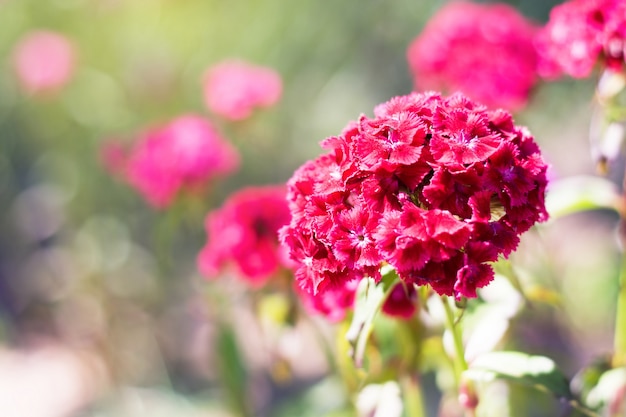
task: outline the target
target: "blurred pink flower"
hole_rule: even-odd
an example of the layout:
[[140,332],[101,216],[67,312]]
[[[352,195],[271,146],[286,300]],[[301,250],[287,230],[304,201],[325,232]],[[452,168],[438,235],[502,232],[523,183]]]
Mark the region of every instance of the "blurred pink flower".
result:
[[99,155],[101,164],[111,173],[118,174],[124,171],[126,165],[127,153],[126,149],[120,142],[113,140],[104,143],[100,149],[100,155]]
[[540,54],[540,74],[547,78],[555,78],[563,74],[567,74],[573,77],[582,78],[589,76],[597,62],[601,60],[605,66],[612,70],[619,72],[624,68],[626,47],[626,2],[622,0],[572,0],[552,8],[549,21],[537,36],[537,47]]
[[244,188],[231,195],[220,209],[214,210],[207,215],[205,225],[208,236],[208,242],[198,256],[198,265],[201,272],[209,278],[218,276],[222,268],[227,264],[233,265],[241,277],[255,286],[263,285],[283,266],[287,266],[289,261],[278,241],[278,229],[289,223],[290,213],[286,199],[286,187],[282,185]]
[[416,90],[436,90],[449,93],[460,92],[491,107],[502,107],[509,110],[519,110],[525,106],[531,91],[537,79],[536,69],[537,57],[533,42],[537,27],[508,4],[477,4],[465,1],[453,1],[444,7],[427,23],[422,32],[410,45],[407,52],[408,63],[413,74]]
[[329,321],[335,323],[344,319],[348,311],[352,310],[354,306],[356,291],[360,280],[349,280],[331,288],[321,294],[315,295],[304,289],[295,282],[294,290],[299,297],[305,310],[310,314],[318,314],[322,315]]
[[14,49],[13,64],[19,80],[25,90],[31,93],[48,92],[56,91],[66,84],[74,73],[76,56],[74,47],[70,40],[61,34],[45,30],[39,30],[28,33],[18,41]]
[[201,188],[217,176],[229,174],[239,167],[239,155],[234,147],[223,139],[211,124],[200,116],[191,114],[180,116],[163,126],[144,132],[130,150],[126,153],[115,143],[105,144],[101,155],[107,168],[111,171],[119,174],[142,194],[151,205],[159,208],[168,207],[181,189],[192,191]]
[[270,68],[255,65],[239,60],[226,60],[210,68],[205,72],[203,82],[205,104],[209,110],[227,119],[234,120],[241,120],[250,116],[256,107],[269,107],[277,103],[282,93],[282,82],[278,73]]

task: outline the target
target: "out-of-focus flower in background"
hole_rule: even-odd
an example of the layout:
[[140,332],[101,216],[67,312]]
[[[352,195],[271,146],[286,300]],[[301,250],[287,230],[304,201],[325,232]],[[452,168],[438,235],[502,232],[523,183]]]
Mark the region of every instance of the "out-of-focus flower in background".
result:
[[278,241],[278,229],[289,223],[290,214],[286,199],[286,188],[282,186],[261,186],[244,188],[231,195],[220,209],[214,210],[207,215],[205,225],[208,236],[208,242],[198,256],[198,265],[202,273],[209,278],[219,276],[224,267],[229,265],[234,267],[237,274],[255,287],[263,284],[278,272],[280,268],[289,264],[287,257]]
[[450,93],[460,91],[472,98],[492,107],[501,107],[511,110],[518,110],[524,107],[537,80],[536,67],[537,55],[532,41],[538,27],[512,7],[505,4],[477,4],[465,1],[456,1],[448,4],[430,19],[420,35],[413,40],[407,51],[408,62],[414,79],[415,88],[419,90],[436,90]]
[[215,177],[232,173],[239,167],[239,155],[237,149],[224,139],[209,121],[197,115],[189,114],[177,117],[163,126],[146,130],[126,153],[120,144],[112,143],[105,144],[102,155],[106,166],[114,173],[119,174],[142,195],[152,205],[158,208],[163,208],[171,204],[180,191],[200,192]]
[[273,106],[278,102],[282,94],[282,81],[280,75],[274,70],[270,68],[256,65],[240,60],[230,59],[221,62],[208,69],[205,73],[203,78],[204,98],[207,108],[212,112],[220,116],[233,121],[242,120],[249,117],[256,108],[264,108]]
[[25,34],[16,44],[13,53],[13,65],[19,81],[24,90],[30,93],[52,93],[60,89],[69,82],[74,73],[76,62],[76,51],[72,42],[62,34],[47,30],[34,30]]
[[549,21],[537,36],[536,42],[540,58],[539,70],[541,75],[547,78],[556,78],[564,74],[577,78],[584,78],[590,75],[596,64],[601,62],[603,66],[616,72],[621,71],[624,67],[626,55],[626,3],[622,0],[572,0],[552,8]]
[[305,310],[310,314],[317,315],[321,315],[327,320],[332,323],[341,321],[345,318],[348,311],[353,309],[355,301],[355,294],[360,280],[353,279],[334,286],[321,293],[315,295],[294,283],[294,287]]

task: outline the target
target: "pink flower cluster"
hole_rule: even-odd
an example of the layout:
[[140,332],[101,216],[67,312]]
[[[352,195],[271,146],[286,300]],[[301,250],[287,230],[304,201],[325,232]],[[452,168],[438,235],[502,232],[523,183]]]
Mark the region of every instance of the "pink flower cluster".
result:
[[549,21],[537,38],[537,45],[541,58],[539,70],[542,76],[553,78],[566,74],[578,78],[583,78],[589,76],[598,61],[602,61],[603,65],[614,71],[622,71],[626,62],[626,2],[622,0],[571,0],[552,9]]
[[226,60],[212,67],[205,73],[203,82],[205,103],[208,109],[218,115],[230,120],[241,120],[250,116],[256,107],[269,107],[277,103],[282,93],[282,82],[280,76],[272,69],[260,66],[253,65],[241,60]]
[[452,92],[460,92],[491,107],[502,107],[513,110],[521,109],[526,104],[532,88],[537,80],[537,55],[533,42],[537,27],[521,15],[511,6],[504,4],[479,4],[463,1],[453,1],[444,7],[427,23],[422,32],[410,45],[407,51],[408,62],[414,78],[415,87],[420,90],[434,90]]
[[103,151],[105,163],[110,170],[120,175],[142,194],[150,204],[158,208],[169,206],[181,189],[194,190],[203,187],[216,176],[229,174],[239,166],[239,155],[235,148],[223,139],[209,122],[200,116],[191,114],[178,117],[163,126],[148,130],[142,134],[131,149],[127,151],[117,144],[108,144]]
[[445,97],[433,92],[396,97],[376,107],[373,118],[364,116],[348,125],[341,135],[327,139],[321,143],[329,152],[301,166],[288,182],[288,199],[292,217],[290,224],[280,230],[281,240],[297,264],[296,279],[304,290],[316,296],[348,286],[366,276],[379,279],[381,265],[390,264],[405,283],[431,286],[437,293],[462,297],[475,297],[477,288],[485,286],[493,279],[494,273],[490,264],[500,256],[508,256],[518,245],[519,235],[548,217],[544,203],[547,167],[533,138],[525,128],[516,126],[510,114],[502,110],[490,110],[460,94]]
[[13,64],[20,83],[25,90],[31,93],[39,93],[54,92],[66,84],[74,74],[76,56],[75,49],[71,41],[61,34],[46,30],[37,30],[28,33],[18,41],[14,49]]
[[286,199],[286,188],[282,186],[251,187],[242,189],[230,196],[220,209],[211,212],[206,216],[205,227],[209,240],[198,256],[198,265],[201,272],[208,277],[217,277],[225,265],[235,266],[237,274],[255,286],[263,285],[283,266],[287,266],[288,259],[278,241],[278,229],[289,223],[290,213]]

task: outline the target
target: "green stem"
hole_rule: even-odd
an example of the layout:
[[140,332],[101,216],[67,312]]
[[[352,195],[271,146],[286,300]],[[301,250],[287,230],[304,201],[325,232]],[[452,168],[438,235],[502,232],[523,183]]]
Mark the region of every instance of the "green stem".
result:
[[406,417],[426,417],[425,405],[423,399],[422,391],[420,382],[417,376],[411,375],[405,375],[400,381],[402,388],[406,414],[405,412]]
[[622,254],[622,257],[619,280],[619,289],[617,301],[616,319],[615,326],[614,344],[613,365],[615,367],[626,365],[626,254]]
[[581,414],[588,417],[602,417],[597,413],[581,405],[578,401],[574,400],[572,400],[568,402],[570,406],[580,413]]
[[460,326],[455,322],[455,318],[447,296],[440,296],[445,310],[446,316],[446,327],[451,333],[453,338],[455,355],[453,361],[457,386],[459,386],[461,381],[461,376],[464,371],[467,370],[468,366],[464,356],[464,350]]

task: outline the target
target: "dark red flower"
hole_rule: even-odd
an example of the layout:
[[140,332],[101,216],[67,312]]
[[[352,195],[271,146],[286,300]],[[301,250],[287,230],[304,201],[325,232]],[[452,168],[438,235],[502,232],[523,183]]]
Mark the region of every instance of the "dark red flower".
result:
[[477,166],[459,167],[459,170],[449,169],[439,169],[435,170],[430,183],[423,188],[423,194],[426,202],[432,207],[439,207],[464,218],[471,217],[471,210],[468,203],[470,198],[483,188],[483,181],[479,171],[482,165]]
[[401,282],[395,284],[387,298],[384,302],[381,309],[382,312],[389,316],[398,318],[407,319],[411,318],[417,310],[417,292],[414,285]]
[[431,153],[438,163],[448,165],[465,165],[486,160],[496,151],[502,142],[502,138],[497,133],[489,129],[487,115],[484,111],[480,112],[473,109],[460,107],[448,110],[443,108],[433,117],[433,136],[430,143]]
[[377,273],[382,259],[378,251],[375,246],[375,241],[372,234],[378,223],[378,218],[377,213],[369,211],[363,204],[359,204],[348,209],[338,212],[334,219],[333,226],[329,233],[329,239],[332,243],[332,249],[337,259],[349,268],[364,271],[366,275],[373,276]]
[[370,120],[363,115],[360,120],[360,130],[363,134],[359,142],[359,146],[353,150],[356,157],[360,159],[362,164],[372,169],[376,168],[381,162],[386,161],[392,164],[400,164],[409,165],[419,161],[423,144],[427,135],[427,126],[418,115],[406,111],[394,115],[394,117]]
[[468,241],[472,227],[467,223],[457,220],[447,211],[421,209],[408,201],[401,211],[388,216],[382,221],[374,236],[376,240],[382,243],[379,247],[384,259],[395,268],[401,276],[405,273],[423,268],[429,261],[441,262],[453,257]]
[[502,110],[491,111],[459,94],[447,98],[432,92],[394,98],[376,107],[373,118],[363,117],[348,126],[341,135],[327,139],[323,144],[330,152],[304,164],[288,182],[288,199],[292,216],[290,224],[281,230],[281,239],[297,265],[296,278],[301,287],[315,296],[366,276],[379,279],[381,266],[389,263],[403,280],[410,284],[429,285],[440,294],[475,297],[476,289],[487,285],[493,278],[492,263],[500,256],[508,256],[518,245],[519,235],[537,222],[547,219],[544,201],[547,167],[530,133],[524,128],[515,126],[510,115]]
[[337,260],[333,253],[332,249],[305,230],[286,226],[279,230],[279,236],[282,243],[288,247],[291,259],[297,263],[296,278],[299,287],[313,295],[324,292],[329,289],[342,286],[347,281],[354,279],[360,279],[364,275],[358,275],[355,270],[350,270]]

